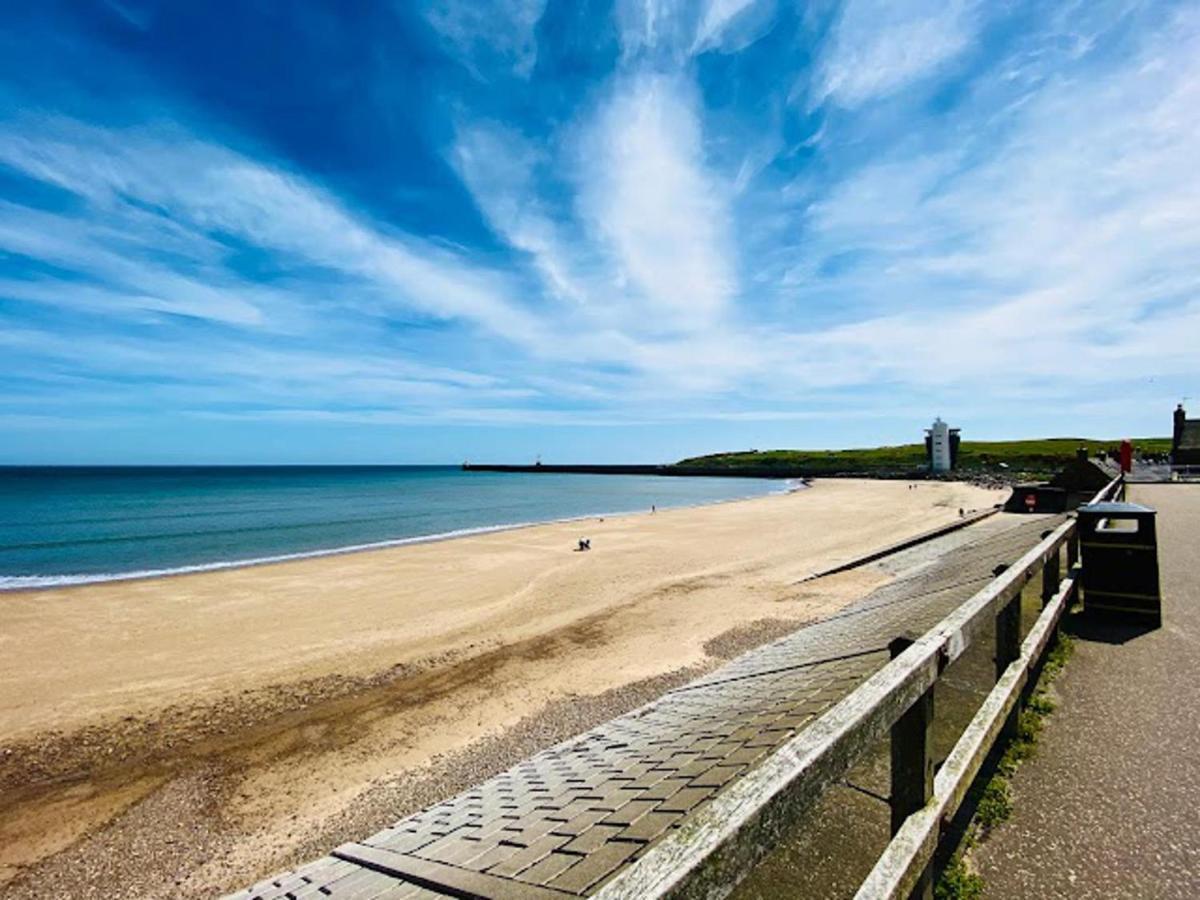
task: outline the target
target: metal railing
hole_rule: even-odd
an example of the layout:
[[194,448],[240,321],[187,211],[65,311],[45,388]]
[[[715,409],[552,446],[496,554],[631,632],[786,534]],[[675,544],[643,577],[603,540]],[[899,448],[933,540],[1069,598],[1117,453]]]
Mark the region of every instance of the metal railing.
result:
[[[625,870],[594,895],[602,900],[723,896],[786,835],[822,792],[890,734],[892,750],[892,840],[857,893],[859,900],[931,895],[933,859],[943,828],[953,819],[994,743],[1014,734],[1023,690],[1057,630],[1058,622],[1077,592],[1078,531],[1073,518],[1048,533],[1036,546],[928,632],[912,641],[902,637],[892,643],[893,659],[851,693]],[[962,654],[991,622],[995,621],[997,682],[935,776],[930,746],[933,694],[941,672]],[[1040,573],[1043,609],[1023,642],[1020,637],[1022,589]],[[1124,481],[1118,476],[1091,502],[1123,497]],[[1060,558],[1065,545],[1069,574],[1061,579]]]

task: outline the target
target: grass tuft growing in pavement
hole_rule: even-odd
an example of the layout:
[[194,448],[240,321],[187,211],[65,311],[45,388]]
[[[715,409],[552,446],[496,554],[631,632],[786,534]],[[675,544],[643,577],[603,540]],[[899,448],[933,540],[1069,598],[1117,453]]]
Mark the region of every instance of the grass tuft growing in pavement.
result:
[[1009,818],[1012,812],[1012,801],[1010,784],[1006,777],[998,774],[991,778],[983,791],[975,813],[975,822],[982,830],[981,837],[993,828]]
[[1013,803],[1010,780],[1022,762],[1032,757],[1046,717],[1054,711],[1056,704],[1046,691],[1068,661],[1074,649],[1074,639],[1061,633],[1047,655],[1036,690],[1019,716],[1016,735],[1005,748],[995,773],[979,793],[975,813],[959,850],[940,874],[935,890],[936,900],[977,900],[983,895],[984,885],[983,878],[971,869],[968,854],[970,849],[1012,815]]
[[934,894],[935,900],[978,900],[983,896],[984,882],[981,876],[969,869],[961,854],[957,854],[943,872],[935,888]]
[[1027,706],[1027,711],[1034,713],[1043,718],[1053,712],[1056,708],[1056,703],[1046,694],[1039,693],[1031,697]]
[[1041,681],[1048,685],[1059,673],[1073,654],[1075,647],[1075,639],[1064,633],[1060,633],[1056,642],[1049,652],[1043,667]]

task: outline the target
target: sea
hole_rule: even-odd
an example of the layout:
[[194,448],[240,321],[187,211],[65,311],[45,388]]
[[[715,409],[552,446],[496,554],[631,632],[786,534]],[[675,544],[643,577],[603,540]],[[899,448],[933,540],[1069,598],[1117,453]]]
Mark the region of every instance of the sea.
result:
[[542,523],[721,502],[788,490],[792,484],[758,479],[490,472],[465,471],[459,466],[233,466],[227,467],[0,467],[0,590],[39,588],[200,571],[429,541]]

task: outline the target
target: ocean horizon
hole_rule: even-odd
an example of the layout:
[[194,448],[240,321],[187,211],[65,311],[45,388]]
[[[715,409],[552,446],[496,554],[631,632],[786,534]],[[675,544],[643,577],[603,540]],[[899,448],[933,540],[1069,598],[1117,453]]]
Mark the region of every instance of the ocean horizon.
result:
[[787,491],[788,483],[758,479],[624,475],[465,472],[458,465],[233,465],[211,466],[0,466],[0,591],[43,588],[214,570],[432,541],[554,522],[708,504]]

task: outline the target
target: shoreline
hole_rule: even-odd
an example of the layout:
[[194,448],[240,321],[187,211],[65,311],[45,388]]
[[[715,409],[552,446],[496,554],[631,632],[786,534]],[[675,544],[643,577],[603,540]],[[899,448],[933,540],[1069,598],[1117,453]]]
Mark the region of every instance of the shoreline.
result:
[[[0,575],[0,595],[16,592],[32,592],[118,582],[150,580],[231,570],[425,544],[545,526],[644,514],[644,509],[589,513],[575,516],[474,527],[359,544],[236,560],[226,560],[164,568],[89,574]],[[663,510],[697,509],[791,493],[811,487],[807,480],[798,478],[779,479],[785,486],[780,489],[742,496],[697,503],[658,506]]]
[[0,607],[0,789],[10,800],[0,818],[0,895],[96,897],[120,883],[124,897],[203,898],[243,885],[455,792],[552,743],[647,701],[668,686],[814,620],[824,619],[889,579],[865,568],[799,585],[798,578],[957,517],[957,507],[991,504],[990,492],[956,483],[908,491],[903,483],[822,481],[818,489],[606,519],[591,530],[592,552],[573,553],[577,525],[551,524],[451,540],[215,572],[8,594]]

